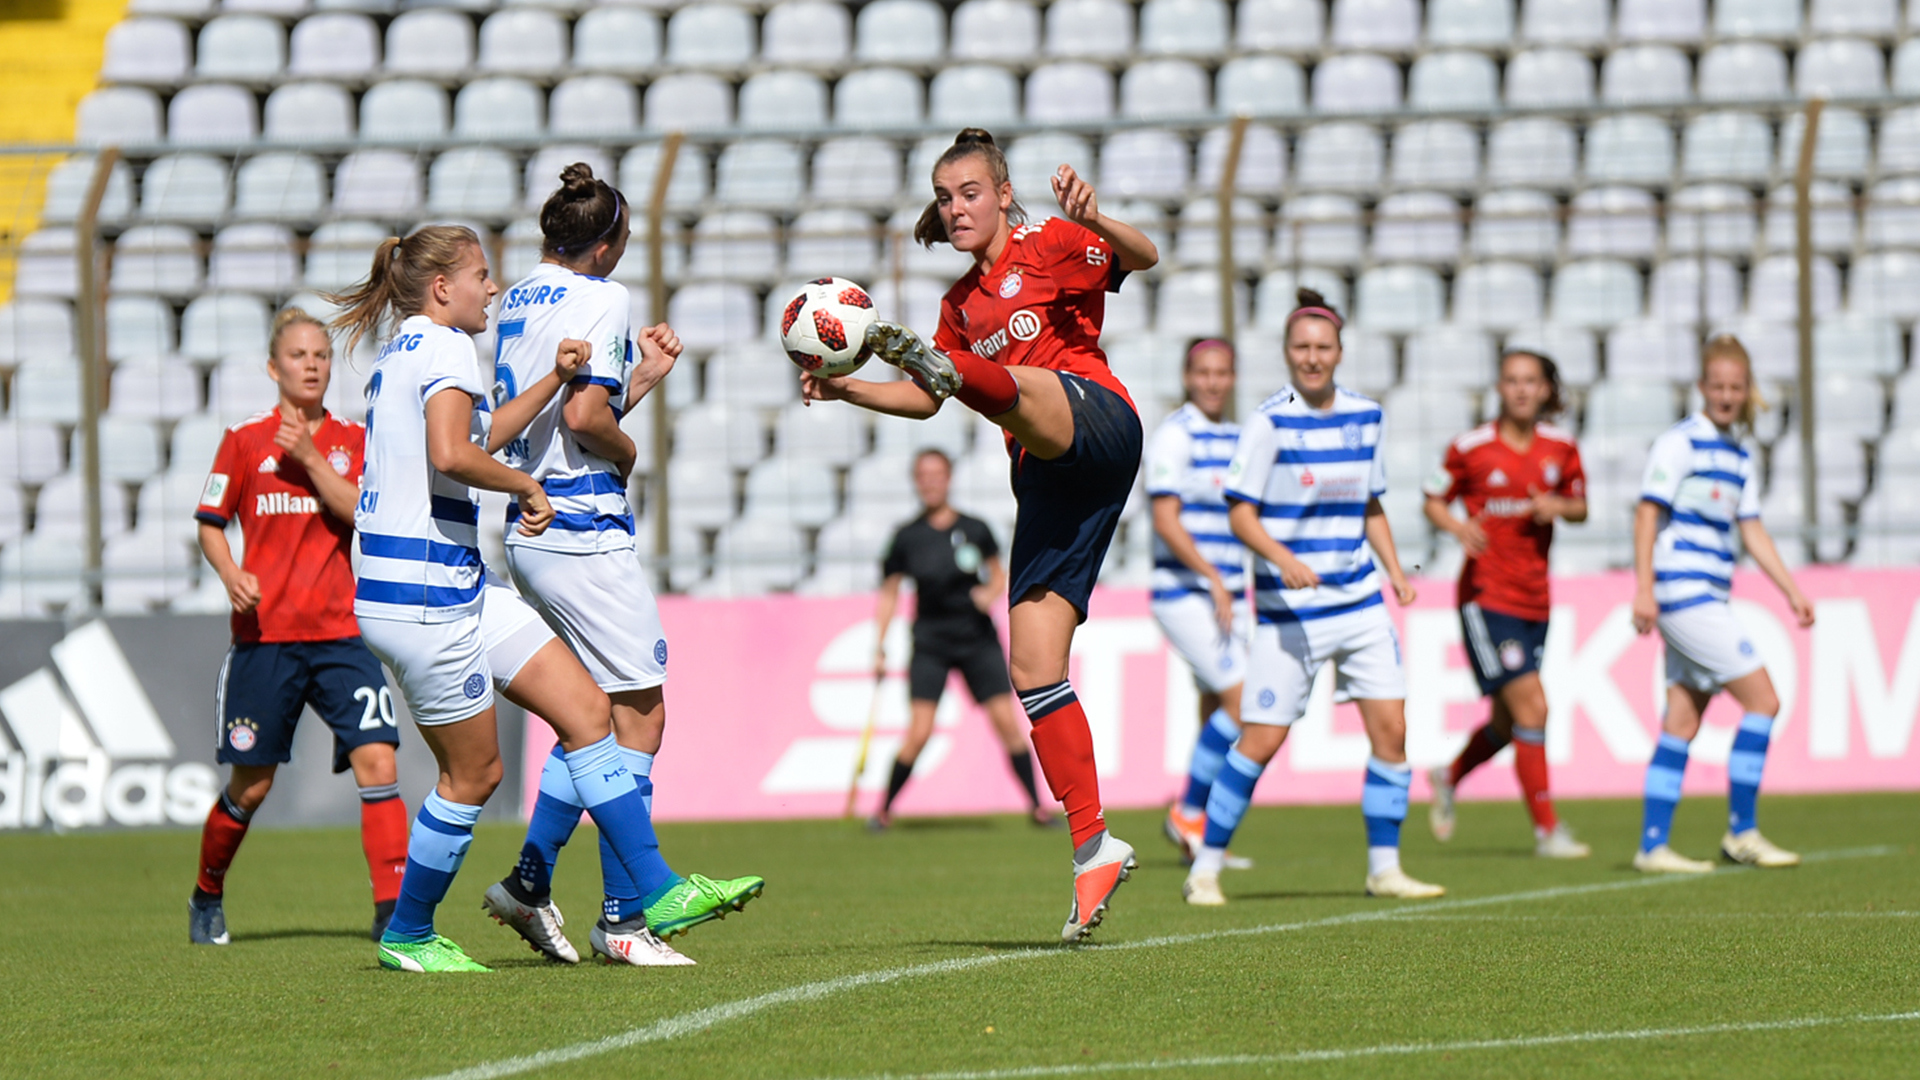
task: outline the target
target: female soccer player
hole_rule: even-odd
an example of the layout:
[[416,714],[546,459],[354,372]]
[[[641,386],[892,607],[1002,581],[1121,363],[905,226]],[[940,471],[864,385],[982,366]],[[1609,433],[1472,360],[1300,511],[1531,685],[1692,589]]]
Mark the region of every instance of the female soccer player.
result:
[[1729,827],[1721,842],[1721,855],[1731,861],[1766,868],[1798,865],[1800,857],[1769,842],[1756,828],[1757,793],[1779,700],[1760,656],[1731,613],[1729,597],[1736,557],[1728,541],[1736,528],[1746,552],[1784,595],[1801,629],[1812,627],[1815,611],[1789,574],[1759,516],[1759,484],[1747,439],[1761,402],[1753,386],[1749,354],[1735,337],[1721,334],[1703,349],[1699,383],[1703,407],[1659,437],[1651,448],[1634,525],[1635,590],[1631,618],[1640,635],[1658,628],[1666,649],[1667,700],[1661,735],[1646,774],[1644,828],[1634,866],[1644,872],[1712,872],[1713,863],[1680,856],[1667,843],[1692,740],[1712,695],[1725,689],[1745,711],[1729,756]]
[[[624,491],[637,452],[618,420],[667,375],[681,349],[665,323],[640,331],[641,363],[633,364],[628,289],[607,279],[626,249],[631,219],[623,196],[581,163],[563,169],[560,187],[542,206],[543,257],[530,275],[507,291],[498,319],[493,406],[499,410],[546,374],[562,341],[585,340],[593,353],[566,388],[538,408],[523,437],[506,442],[506,462],[539,483],[556,509],[551,526],[534,536],[508,526],[505,539],[508,568],[520,593],[564,640],[609,698],[621,757],[634,777],[650,815],[654,756],[660,750],[666,720],[663,694],[668,648],[656,603],[634,545],[634,519]],[[602,835],[601,856],[605,902],[589,939],[594,952],[610,962],[649,965],[688,963],[661,940],[737,907],[758,893],[758,877],[721,883],[697,874],[682,878],[660,860],[647,880],[633,881]],[[546,765],[518,867],[485,893],[484,907],[546,957],[569,963],[578,961],[550,892],[553,865],[580,820],[582,806],[558,745]]]
[[[477,546],[477,487],[512,493],[521,508],[520,530],[536,536],[551,523],[555,512],[539,482],[489,456],[517,435],[589,358],[593,346],[573,339],[558,345],[554,368],[493,414],[470,335],[486,328],[488,303],[496,292],[477,236],[462,226],[427,226],[378,246],[368,279],[336,300],[344,306],[334,325],[349,332],[349,348],[376,325],[399,322],[379,354],[369,385],[367,464],[356,513],[361,562],[354,609],[367,643],[395,675],[411,714],[440,766],[440,781],[423,803],[410,839],[407,866],[393,918],[382,937],[378,959],[384,968],[420,972],[487,970],[433,929],[433,915],[464,858],[482,807],[501,778],[490,655],[519,645],[526,621],[502,589],[488,590]],[[661,860],[640,790],[612,735],[610,701],[566,648],[550,638],[521,663],[506,689],[507,696],[553,726],[582,803],[635,881],[657,874]]]
[[1232,535],[1224,493],[1224,477],[1239,435],[1239,425],[1223,417],[1236,385],[1235,353],[1231,343],[1204,339],[1189,348],[1182,377],[1189,401],[1164,421],[1146,445],[1145,463],[1155,536],[1151,610],[1171,645],[1189,663],[1199,693],[1200,731],[1191,759],[1189,781],[1181,798],[1169,808],[1164,832],[1190,863],[1202,843],[1209,792],[1231,745],[1238,738],[1242,683],[1246,674],[1248,626],[1245,610],[1235,606],[1246,590],[1246,548]]
[[[218,761],[232,766],[229,783],[204,824],[198,879],[190,901],[190,940],[196,944],[228,944],[222,899],[224,880],[254,814],[267,796],[279,765],[290,760],[294,731],[304,707],[310,704],[335,735],[334,772],[351,769],[360,793],[362,842],[371,877],[374,906],[372,936],[378,940],[394,907],[406,858],[406,817],[398,789],[395,757],[398,735],[383,671],[362,642],[352,609],[354,578],[348,551],[366,434],[361,424],[334,417],[321,405],[330,380],[333,347],[322,323],[298,308],[278,313],[271,330],[267,372],[279,386],[278,406],[231,427],[223,438],[196,512],[200,546],[230,595],[232,644],[219,676]],[[235,561],[224,530],[236,518],[243,533],[247,568]]]
[[1031,752],[1013,717],[1006,660],[996,628],[987,612],[1006,587],[1007,578],[992,531],[984,521],[960,513],[948,503],[952,464],[945,452],[925,448],[914,458],[913,479],[925,512],[896,532],[885,554],[876,614],[875,681],[886,674],[885,637],[898,603],[902,580],[913,577],[916,593],[912,656],[909,667],[910,727],[896,755],[883,804],[868,825],[882,831],[892,824],[891,809],[933,731],[935,714],[951,671],[960,670],[976,703],[986,711],[1029,802],[1031,820],[1043,826],[1057,821],[1039,805]]
[[1068,678],[1069,649],[1139,466],[1142,438],[1136,409],[1097,345],[1106,292],[1118,288],[1126,273],[1155,265],[1158,251],[1140,231],[1100,213],[1094,188],[1063,164],[1050,182],[1065,217],[1028,225],[1010,183],[1004,154],[985,130],[966,129],[936,162],[932,177],[935,197],[917,222],[915,238],[927,246],[943,241],[976,258],[975,266],[945,295],[933,348],[903,327],[879,322],[867,336],[880,358],[908,372],[911,381],[869,382],[846,377],[801,379],[807,400],[843,400],[883,413],[919,419],[933,415],[950,395],[1004,429],[1012,462],[1012,486],[1020,507],[1012,540],[1009,626],[1012,682],[1032,723],[1032,740],[1051,790],[1066,809],[1074,850],[1074,896],[1062,939],[1080,941],[1100,922],[1110,897],[1136,864],[1132,847],[1107,832],[1098,792],[1091,732]]
[[1401,570],[1390,528],[1378,498],[1387,490],[1381,446],[1384,420],[1380,405],[1337,384],[1333,375],[1341,359],[1340,317],[1317,292],[1303,288],[1285,327],[1285,348],[1292,384],[1267,399],[1242,431],[1224,484],[1232,532],[1259,558],[1253,583],[1257,623],[1252,636],[1239,744],[1230,751],[1209,796],[1205,837],[1182,891],[1190,904],[1225,904],[1218,882],[1227,844],[1247,809],[1258,777],[1306,710],[1313,682],[1322,664],[1334,663],[1337,693],[1357,703],[1371,747],[1361,803],[1368,839],[1368,895],[1413,898],[1440,896],[1445,889],[1415,880],[1401,870],[1398,845],[1412,772],[1405,758],[1405,679],[1396,632],[1384,606],[1379,561],[1400,605],[1411,604],[1416,595]]
[[[1549,789],[1544,733],[1549,709],[1538,672],[1550,615],[1548,554],[1556,518],[1578,523],[1587,517],[1582,463],[1571,433],[1545,422],[1563,409],[1559,373],[1550,357],[1517,350],[1502,356],[1497,387],[1501,402],[1499,418],[1461,435],[1450,445],[1442,465],[1425,483],[1425,514],[1437,529],[1455,536],[1466,554],[1456,593],[1464,639],[1482,694],[1492,699],[1492,718],[1475,730],[1454,763],[1429,771],[1433,794],[1429,820],[1437,839],[1448,840],[1455,829],[1454,794],[1459,781],[1510,742],[1515,748],[1515,769],[1534,823],[1537,857],[1582,859],[1591,853],[1556,816]],[[1448,507],[1457,498],[1465,504],[1466,518],[1455,518]]]

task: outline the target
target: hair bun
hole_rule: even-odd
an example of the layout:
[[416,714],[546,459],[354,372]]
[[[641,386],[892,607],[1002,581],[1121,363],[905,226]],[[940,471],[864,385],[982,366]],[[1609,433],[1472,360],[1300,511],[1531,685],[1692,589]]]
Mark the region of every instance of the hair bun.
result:
[[561,189],[569,200],[592,198],[595,194],[599,184],[590,165],[578,162],[567,166],[560,172]]
[[992,146],[996,145],[993,135],[984,129],[976,128],[965,128],[955,137],[954,146],[971,145],[983,145]]
[[1331,308],[1324,296],[1316,290],[1305,287],[1301,287],[1296,290],[1296,305],[1301,308],[1310,307]]

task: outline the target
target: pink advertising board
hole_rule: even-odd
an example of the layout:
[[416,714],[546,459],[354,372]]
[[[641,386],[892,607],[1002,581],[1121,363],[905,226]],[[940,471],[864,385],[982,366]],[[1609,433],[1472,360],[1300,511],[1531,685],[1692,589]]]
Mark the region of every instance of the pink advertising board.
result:
[[[888,638],[889,676],[876,687],[869,670],[874,634],[871,598],[777,597],[734,600],[666,599],[661,607],[671,644],[668,732],[656,768],[656,815],[665,821],[835,816],[840,812],[873,693],[880,694],[879,723],[862,781],[862,812],[873,806],[906,723],[907,626],[897,620]],[[1920,789],[1920,747],[1912,737],[1920,704],[1920,571],[1808,569],[1798,579],[1817,607],[1816,627],[1799,631],[1774,588],[1757,573],[1737,574],[1733,602],[1785,702],[1768,761],[1765,788],[1774,792]],[[1662,649],[1657,636],[1636,637],[1628,620],[1631,578],[1613,574],[1558,579],[1543,674],[1551,706],[1549,753],[1556,793],[1569,797],[1638,795],[1657,731]],[[1163,644],[1143,591],[1103,590],[1076,639],[1072,678],[1093,728],[1105,802],[1120,807],[1160,806],[1179,790],[1197,720],[1192,678]],[[1465,660],[1450,581],[1426,580],[1412,608],[1394,608],[1408,671],[1408,753],[1417,768],[1447,761],[1486,714]],[[896,810],[909,815],[1017,811],[1023,802],[991,729],[956,678],[939,711],[935,734]],[[1334,705],[1324,677],[1313,706],[1261,782],[1255,801],[1266,803],[1357,802],[1367,748],[1354,708]],[[1723,697],[1710,710],[1686,779],[1688,792],[1722,792],[1737,708]],[[1505,753],[1464,785],[1463,798],[1509,798],[1518,792]],[[525,757],[528,806],[553,737],[543,723],[529,722]]]

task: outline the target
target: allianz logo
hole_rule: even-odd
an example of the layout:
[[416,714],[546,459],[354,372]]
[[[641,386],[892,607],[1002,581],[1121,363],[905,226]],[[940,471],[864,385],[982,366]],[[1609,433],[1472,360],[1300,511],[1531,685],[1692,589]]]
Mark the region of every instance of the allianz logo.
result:
[[76,629],[51,648],[52,667],[43,667],[0,690],[0,714],[12,739],[0,776],[0,829],[39,828],[74,829],[106,825],[147,826],[198,824],[210,810],[219,790],[218,773],[201,762],[174,763],[178,750],[106,623],[95,621]]

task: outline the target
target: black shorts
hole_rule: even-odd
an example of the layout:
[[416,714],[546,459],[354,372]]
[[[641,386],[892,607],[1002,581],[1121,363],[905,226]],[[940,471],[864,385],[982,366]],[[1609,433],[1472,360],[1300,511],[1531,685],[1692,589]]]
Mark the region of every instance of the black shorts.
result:
[[1019,506],[1010,550],[1010,599],[1016,603],[1035,586],[1047,588],[1071,602],[1084,622],[1090,597],[1141,463],[1143,436],[1138,415],[1123,397],[1089,379],[1058,371],[1074,420],[1074,443],[1063,456],[1045,461],[1019,450],[1012,469],[1012,486]]
[[294,733],[304,706],[310,705],[335,734],[334,773],[349,769],[348,754],[362,745],[400,743],[391,694],[381,664],[357,636],[328,642],[234,643],[221,670],[218,688],[219,723],[217,757],[218,763],[257,766],[284,764],[290,760]]
[[914,700],[938,702],[942,697],[950,670],[959,669],[975,701],[981,703],[1012,692],[1006,659],[996,635],[975,643],[962,646],[916,643],[909,666],[910,697]]
[[1502,687],[1522,675],[1539,670],[1548,628],[1548,622],[1531,620],[1484,609],[1476,603],[1467,603],[1459,609],[1466,651],[1482,694],[1490,697]]

